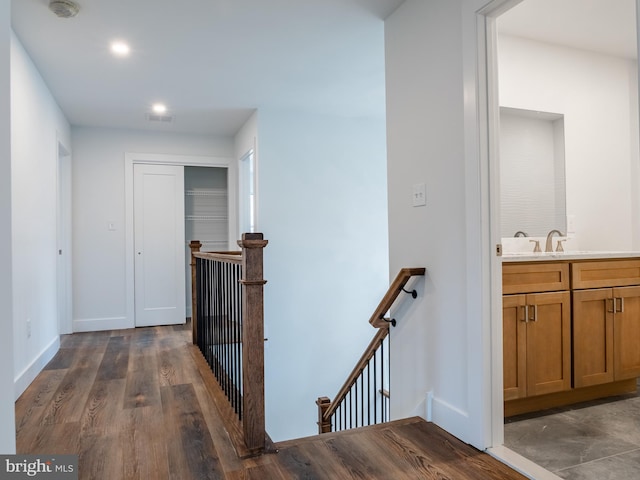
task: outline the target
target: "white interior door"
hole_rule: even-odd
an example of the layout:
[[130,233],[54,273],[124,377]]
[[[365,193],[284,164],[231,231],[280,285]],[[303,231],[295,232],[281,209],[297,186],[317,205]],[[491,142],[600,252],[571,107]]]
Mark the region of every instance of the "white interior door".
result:
[[184,293],[185,286],[184,227],[184,166],[134,164],[134,238],[135,252],[134,279],[135,301],[135,327],[185,323],[186,315]]

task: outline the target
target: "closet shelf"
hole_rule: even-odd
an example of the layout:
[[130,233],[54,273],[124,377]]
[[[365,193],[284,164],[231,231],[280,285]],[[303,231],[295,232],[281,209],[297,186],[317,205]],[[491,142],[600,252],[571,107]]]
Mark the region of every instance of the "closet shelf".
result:
[[227,221],[229,216],[225,215],[187,215],[186,214],[185,219],[189,221]]
[[228,193],[224,190],[220,189],[221,190],[186,190],[185,193],[186,196],[213,196],[226,197]]

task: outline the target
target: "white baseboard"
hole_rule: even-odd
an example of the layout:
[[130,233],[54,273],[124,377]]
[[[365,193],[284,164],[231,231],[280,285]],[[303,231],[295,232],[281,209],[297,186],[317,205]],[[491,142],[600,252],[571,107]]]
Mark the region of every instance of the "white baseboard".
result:
[[52,342],[44,348],[36,358],[21,372],[14,378],[14,399],[17,400],[47,364],[55,355],[58,351],[60,347],[60,339],[57,335]]
[[110,330],[115,330],[133,328],[135,325],[128,318],[123,316],[123,317],[92,318],[86,319],[73,319],[73,332],[86,332]]
[[439,426],[458,438],[465,438],[469,427],[469,418],[468,413],[442,400],[435,396],[431,397],[431,407],[432,421]]

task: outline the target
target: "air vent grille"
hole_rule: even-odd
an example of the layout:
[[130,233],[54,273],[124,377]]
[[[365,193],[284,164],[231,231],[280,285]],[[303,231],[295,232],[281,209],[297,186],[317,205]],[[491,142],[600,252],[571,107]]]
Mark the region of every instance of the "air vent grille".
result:
[[51,0],[49,3],[49,9],[55,14],[59,17],[64,18],[69,18],[73,17],[77,15],[79,11],[79,6],[74,2],[70,0]]
[[151,122],[170,123],[174,122],[173,121],[173,116],[169,115],[154,114],[150,113],[151,114],[147,114],[147,120]]

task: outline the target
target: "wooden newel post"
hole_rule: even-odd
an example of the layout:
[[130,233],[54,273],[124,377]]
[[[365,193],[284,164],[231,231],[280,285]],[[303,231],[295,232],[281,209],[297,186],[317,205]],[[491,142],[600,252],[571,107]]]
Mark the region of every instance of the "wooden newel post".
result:
[[266,282],[263,277],[263,250],[269,241],[264,240],[262,233],[244,233],[238,244],[242,249],[242,265],[243,277],[240,281],[243,286],[243,340],[242,354],[243,366],[242,372],[243,378],[243,427],[246,446],[251,453],[260,453],[264,451],[265,443],[265,411],[264,388],[264,310],[263,290]]
[[202,245],[201,241],[196,240],[192,240],[189,245],[191,250],[191,279],[192,301],[192,311],[191,315],[192,325],[192,340],[193,344],[197,344],[197,300],[196,259],[193,253],[200,252]]
[[319,434],[331,432],[331,419],[325,419],[325,412],[330,408],[331,404],[331,400],[327,397],[319,397],[316,402],[318,409],[318,429]]

